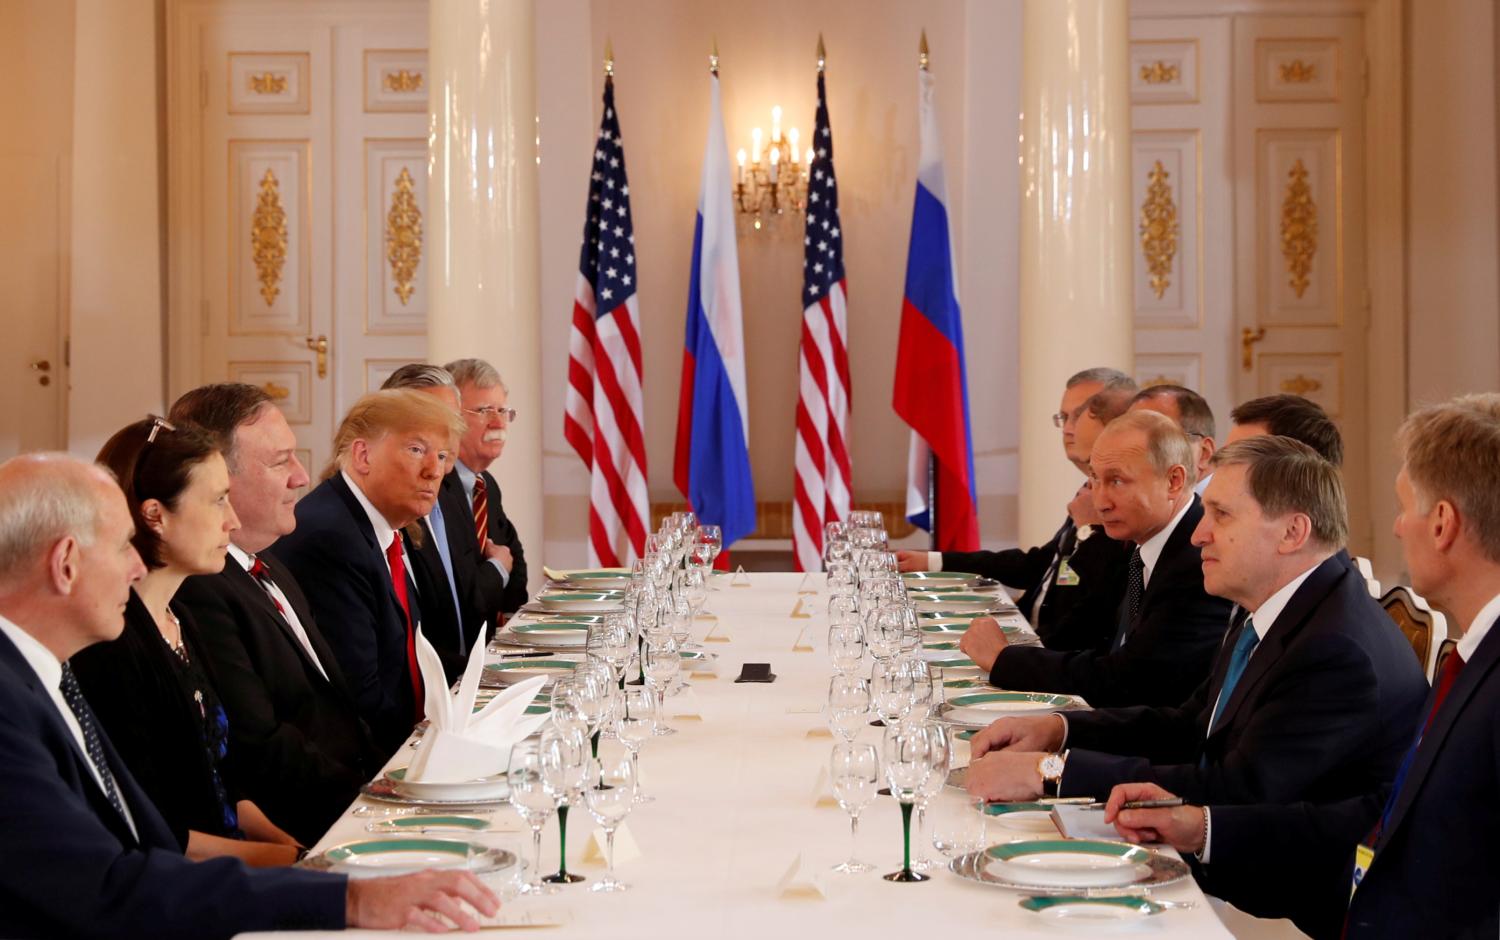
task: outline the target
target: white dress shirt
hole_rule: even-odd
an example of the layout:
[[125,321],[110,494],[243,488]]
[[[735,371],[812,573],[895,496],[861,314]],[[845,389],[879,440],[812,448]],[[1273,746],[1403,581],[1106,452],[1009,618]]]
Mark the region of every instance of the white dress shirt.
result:
[[[474,507],[474,493],[475,483],[478,478],[477,472],[467,467],[463,460],[455,460],[455,468],[472,512]],[[500,573],[502,578],[502,587],[508,586],[510,574],[509,569],[496,558],[486,558]],[[493,502],[494,494],[487,494],[488,498]]]
[[[89,769],[101,792],[107,796],[108,791],[99,767],[89,757],[82,730],[73,711],[63,696],[60,687],[62,679],[62,664],[50,650],[18,625],[0,615],[0,632],[9,638],[34,672],[48,693],[84,758],[83,762]],[[123,792],[117,785],[126,823],[138,841],[139,835]],[[101,726],[99,733],[104,734]]]
[[[283,618],[287,623],[310,659],[326,679],[327,674],[311,644],[309,637],[293,606],[279,586],[269,579],[263,581],[255,579],[260,587],[266,590],[279,608]],[[231,544],[228,550],[232,558],[248,573],[256,559],[235,545]]]
[[1168,524],[1145,542],[1139,545],[1139,549],[1143,564],[1143,588],[1148,587],[1154,569],[1167,542],[1195,501],[1191,496],[1178,511]]
[[1496,595],[1483,607],[1462,637],[1456,643],[1455,652],[1467,664],[1476,650],[1500,615],[1500,595]]

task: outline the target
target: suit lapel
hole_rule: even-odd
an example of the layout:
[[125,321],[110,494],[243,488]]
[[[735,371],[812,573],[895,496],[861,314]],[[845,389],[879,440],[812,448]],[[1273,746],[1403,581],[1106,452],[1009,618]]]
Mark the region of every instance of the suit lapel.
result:
[[[1240,679],[1235,686],[1218,719],[1215,733],[1219,733],[1229,726],[1238,710],[1254,691],[1256,687],[1274,667],[1290,641],[1304,626],[1312,613],[1330,594],[1337,590],[1348,570],[1341,561],[1331,557],[1320,564],[1294,593],[1266,634],[1254,650]],[[1228,656],[1220,656],[1224,669],[1215,668],[1215,685],[1211,688],[1213,699],[1217,699],[1228,664]],[[1226,637],[1225,644],[1231,651],[1238,636]]]
[[[1493,625],[1471,659],[1466,662],[1431,726],[1423,736],[1391,812],[1389,821],[1383,829],[1376,849],[1377,853],[1391,839],[1417,795],[1445,741],[1475,693],[1487,680],[1500,661],[1500,629]],[[1431,707],[1432,694],[1424,705],[1423,719]]]
[[[387,596],[394,615],[398,621],[403,620],[402,607],[395,592],[394,581],[384,551],[378,543],[370,520],[359,500],[339,473],[330,478],[334,490],[340,497],[374,557],[377,572],[383,573]],[[416,597],[409,570],[407,576],[409,603]],[[404,534],[398,529],[395,534],[395,539],[404,539]],[[413,621],[415,624],[415,603],[412,602]]]
[[[275,599],[237,562],[232,561],[226,568],[223,574],[240,594],[265,618],[272,622],[294,650],[310,672],[317,672],[317,667],[308,656],[306,650],[287,620],[277,608]],[[271,578],[282,588],[284,581],[273,568]],[[261,560],[267,561],[262,555]],[[299,619],[303,616],[298,612]]]

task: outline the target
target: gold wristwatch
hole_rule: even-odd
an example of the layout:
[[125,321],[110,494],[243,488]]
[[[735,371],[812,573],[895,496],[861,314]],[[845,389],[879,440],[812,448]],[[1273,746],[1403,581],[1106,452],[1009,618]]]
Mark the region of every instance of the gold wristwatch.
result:
[[1038,770],[1043,782],[1043,794],[1047,796],[1056,796],[1058,792],[1058,787],[1065,768],[1066,752],[1043,755],[1038,762]]

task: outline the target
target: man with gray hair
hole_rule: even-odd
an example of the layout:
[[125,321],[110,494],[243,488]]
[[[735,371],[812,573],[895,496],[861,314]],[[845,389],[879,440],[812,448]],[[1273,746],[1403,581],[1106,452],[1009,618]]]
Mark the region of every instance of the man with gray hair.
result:
[[79,650],[120,636],[131,585],[146,571],[132,544],[133,524],[123,493],[103,469],[63,455],[32,454],[0,463],[0,763],[0,851],[17,863],[0,866],[0,902],[6,935],[37,936],[207,938],[258,930],[441,927],[445,916],[467,929],[478,928],[464,901],[490,916],[499,906],[493,893],[467,872],[439,872],[355,881],[341,875],[285,868],[251,870],[232,857],[189,862],[157,810],[131,776],[92,713],[66,661]]
[[510,425],[518,415],[508,402],[508,390],[493,366],[482,359],[468,358],[451,361],[444,366],[458,385],[467,429],[460,442],[457,464],[444,481],[444,491],[460,493],[469,512],[469,529],[475,536],[473,543],[482,560],[475,588],[492,630],[504,616],[512,614],[528,601],[526,556],[518,532],[504,512],[500,489],[489,468],[502,454]]
[[1152,411],[1128,412],[1103,428],[1091,456],[1093,502],[1108,536],[1135,544],[1127,564],[1126,590],[1116,614],[1117,631],[1109,650],[1063,651],[1009,645],[997,629],[975,629],[994,626],[994,618],[978,618],[960,640],[960,648],[989,673],[991,683],[1002,688],[1078,694],[1095,707],[1122,705],[1173,705],[1184,701],[1205,679],[1228,623],[1230,604],[1205,592],[1198,548],[1191,543],[1192,534],[1204,512],[1192,488],[1195,462],[1193,447],[1173,421]]
[[1393,777],[1409,742],[1427,683],[1406,639],[1339,554],[1347,536],[1345,497],[1339,470],[1305,445],[1286,437],[1261,436],[1219,450],[1193,543],[1200,548],[1205,590],[1237,604],[1236,622],[1211,674],[1192,695],[1174,707],[1118,708],[999,720],[975,736],[968,785],[972,795],[993,799],[1030,799],[1042,794],[1038,763],[1053,753],[1063,762],[1058,793],[1103,799],[1119,783],[1151,780],[1190,800],[1229,803],[1332,801],[1359,795]]
[[[1122,574],[1128,551],[1086,521],[1075,520],[1070,511],[1053,537],[1044,544],[1025,550],[958,552],[898,551],[897,555],[900,571],[944,570],[966,572],[989,577],[1018,591],[1017,606],[1045,644],[1056,649],[1091,648],[1107,638],[1112,631],[1092,629],[1116,608],[1124,588]],[[1060,431],[1065,456],[1087,473],[1087,451],[1080,460],[1076,452],[1080,423],[1088,420],[1087,405],[1098,396],[1121,395],[1127,398],[1135,391],[1135,382],[1119,370],[1101,367],[1078,371],[1067,380],[1058,412],[1051,417]]]

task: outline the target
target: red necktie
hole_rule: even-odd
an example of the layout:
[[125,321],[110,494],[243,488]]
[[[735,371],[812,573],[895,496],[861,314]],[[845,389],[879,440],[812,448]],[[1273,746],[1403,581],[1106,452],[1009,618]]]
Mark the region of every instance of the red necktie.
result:
[[412,622],[400,532],[397,532],[385,552],[389,564],[394,592],[402,611],[406,627],[406,646],[409,676],[413,688],[416,722],[424,718],[424,699],[422,678],[416,656],[415,629]]
[[483,475],[476,475],[474,490],[473,512],[478,543],[482,554],[488,540],[488,513],[487,488]]
[[273,583],[267,567],[263,561],[258,558],[253,558],[249,573],[260,585],[266,592],[268,597],[272,600],[278,612],[285,618],[287,614],[282,604],[270,590]]

